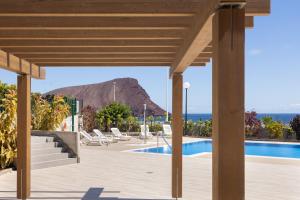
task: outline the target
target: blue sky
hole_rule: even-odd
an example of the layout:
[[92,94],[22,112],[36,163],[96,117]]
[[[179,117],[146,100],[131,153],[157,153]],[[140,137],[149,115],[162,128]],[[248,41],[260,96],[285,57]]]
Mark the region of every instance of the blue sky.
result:
[[[300,17],[300,13],[298,9],[300,6],[300,1],[296,0],[287,0],[283,2],[280,0],[272,0],[272,14],[267,17],[255,17],[255,29],[246,31],[246,109],[259,112],[282,113],[300,113],[300,66],[299,62],[300,52],[299,48],[300,44],[300,28],[299,24]],[[163,68],[87,68],[84,70],[81,68],[47,68],[47,80],[33,80],[32,85],[32,90],[38,92],[45,92],[60,87],[85,84],[102,82],[116,78],[126,77],[130,77],[138,79],[139,83],[144,87],[154,102],[165,108],[166,102],[166,89],[167,69]],[[190,68],[184,72],[184,80],[191,82],[191,87],[189,91],[189,104],[188,109],[190,113],[211,113],[211,85],[212,81],[211,64],[204,68]],[[0,81],[8,83],[16,83],[16,75],[0,69]],[[169,80],[169,107],[171,107],[171,83]]]

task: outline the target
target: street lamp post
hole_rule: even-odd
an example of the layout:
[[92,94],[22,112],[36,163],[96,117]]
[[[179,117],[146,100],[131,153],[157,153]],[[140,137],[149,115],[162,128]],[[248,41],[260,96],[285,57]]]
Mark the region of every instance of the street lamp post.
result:
[[113,100],[115,103],[116,99],[116,82],[113,82]]
[[146,110],[147,106],[148,105],[144,104],[144,143],[148,142],[147,141],[147,135],[146,120]]
[[185,82],[183,86],[185,90],[185,124],[184,131],[184,135],[187,135],[187,96],[188,90],[190,87],[191,86],[189,82]]

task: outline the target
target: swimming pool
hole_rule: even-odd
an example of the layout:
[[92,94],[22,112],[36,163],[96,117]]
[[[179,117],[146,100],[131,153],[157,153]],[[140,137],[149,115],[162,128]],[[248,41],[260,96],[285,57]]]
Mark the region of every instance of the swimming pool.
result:
[[[261,142],[245,142],[245,155],[260,156],[274,157],[287,158],[293,158],[300,159],[300,144],[293,144],[273,143],[265,142],[267,143]],[[194,156],[199,154],[212,152],[212,140],[202,140],[200,141],[192,142],[183,144],[183,155],[188,156]],[[150,148],[138,149],[134,150],[134,152],[157,153],[158,154],[171,154],[171,150],[167,145],[162,147],[154,147]]]

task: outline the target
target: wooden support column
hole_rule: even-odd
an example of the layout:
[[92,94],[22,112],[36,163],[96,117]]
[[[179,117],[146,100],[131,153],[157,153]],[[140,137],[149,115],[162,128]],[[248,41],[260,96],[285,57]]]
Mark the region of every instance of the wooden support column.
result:
[[30,169],[31,161],[31,133],[30,129],[31,125],[31,102],[30,98],[31,88],[31,79],[30,75],[19,75],[17,83],[17,94],[18,98],[17,111],[17,198],[22,199],[27,199],[30,195],[30,190],[31,180],[30,182],[31,174]]
[[175,73],[173,74],[172,85],[172,130],[173,134],[172,143],[172,197],[175,198],[181,198],[182,196],[182,146],[183,126],[182,113],[183,98],[182,94],[183,86],[183,81],[182,74],[180,73]]
[[213,46],[214,50],[213,57],[213,200],[245,200],[244,152],[244,56],[245,34],[245,9],[238,6],[228,5],[216,11],[213,21]]

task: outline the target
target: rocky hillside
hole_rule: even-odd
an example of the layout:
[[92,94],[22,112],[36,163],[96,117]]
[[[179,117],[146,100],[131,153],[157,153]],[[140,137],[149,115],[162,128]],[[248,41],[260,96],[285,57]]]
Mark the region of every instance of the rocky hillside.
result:
[[152,101],[146,91],[141,87],[136,79],[130,78],[121,78],[101,83],[85,85],[68,87],[56,89],[43,95],[52,94],[57,94],[67,96],[75,97],[78,99],[83,101],[83,106],[89,105],[94,107],[98,109],[113,102],[114,94],[113,89],[114,81],[116,86],[116,102],[124,103],[130,106],[134,114],[139,116],[143,114],[143,104],[146,103],[147,105],[147,114],[156,115],[164,115],[165,111]]

